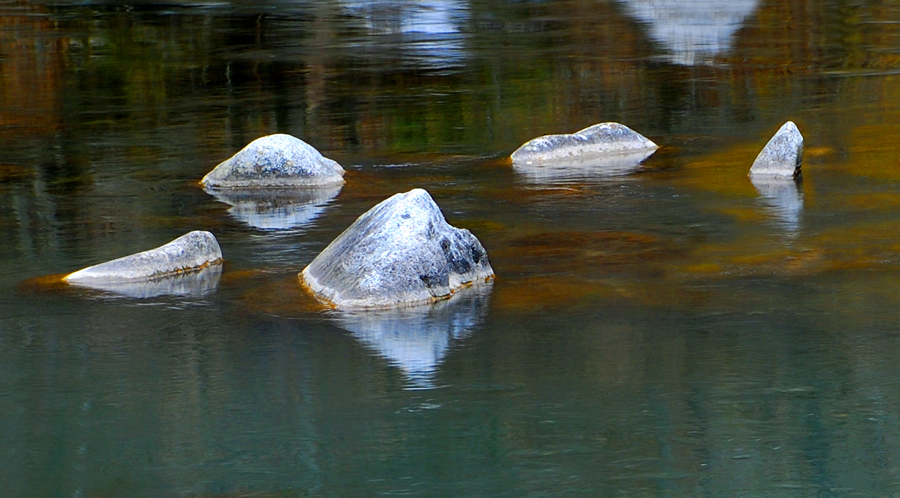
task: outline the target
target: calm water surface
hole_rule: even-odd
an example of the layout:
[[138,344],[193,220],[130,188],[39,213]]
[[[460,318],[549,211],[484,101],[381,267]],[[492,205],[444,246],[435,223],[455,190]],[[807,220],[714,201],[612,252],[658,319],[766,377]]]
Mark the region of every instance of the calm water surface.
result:
[[[32,2],[1,0],[0,13],[0,495],[12,497],[525,496],[640,496],[891,497],[900,494],[900,7],[889,1],[521,1],[252,1],[172,3]],[[427,188],[452,224],[471,229],[485,245],[498,278],[492,286],[431,309],[349,314],[323,311],[297,286],[296,274],[361,213],[395,192]],[[276,132],[293,133],[347,167],[346,185],[329,191],[252,198],[206,194],[196,181],[254,138]],[[47,278],[165,243],[195,228],[214,232],[227,260],[222,271],[191,282],[109,292],[60,288]],[[537,135],[574,131],[602,120],[623,122],[662,145],[641,167],[612,177],[579,168],[529,172],[515,171],[506,159],[512,150]],[[795,188],[751,184],[745,174],[767,139],[789,118],[806,136],[802,183]]]

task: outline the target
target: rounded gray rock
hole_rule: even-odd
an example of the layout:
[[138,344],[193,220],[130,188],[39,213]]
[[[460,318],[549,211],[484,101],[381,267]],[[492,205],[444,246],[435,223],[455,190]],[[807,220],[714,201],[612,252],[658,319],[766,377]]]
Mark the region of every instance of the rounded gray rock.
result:
[[607,122],[594,125],[572,134],[545,135],[534,139],[524,144],[511,154],[513,165],[519,164],[528,165],[545,162],[549,163],[577,159],[583,160],[599,156],[647,150],[651,151],[659,148],[655,143],[624,125],[612,122]]
[[762,150],[755,160],[749,172],[749,176],[759,179],[792,179],[800,176],[804,139],[793,121],[788,121],[777,131]]
[[458,289],[491,280],[494,274],[483,246],[470,231],[453,227],[447,223],[438,206],[424,189],[415,189],[408,192],[397,194],[380,203],[362,215],[329,245],[300,273],[299,278],[315,296],[340,309],[369,308],[386,308],[428,303],[451,297]]
[[285,134],[275,134],[256,139],[233,156],[219,164],[202,179],[201,183],[204,187],[217,189],[228,188],[266,188],[338,185],[343,184],[344,169],[336,162],[323,156],[318,150],[298,138]]
[[162,278],[182,273],[200,270],[212,264],[220,263],[223,259],[219,244],[212,233],[205,231],[192,231],[160,247],[134,254],[82,269],[64,277],[65,282],[89,285],[93,283],[125,283]]

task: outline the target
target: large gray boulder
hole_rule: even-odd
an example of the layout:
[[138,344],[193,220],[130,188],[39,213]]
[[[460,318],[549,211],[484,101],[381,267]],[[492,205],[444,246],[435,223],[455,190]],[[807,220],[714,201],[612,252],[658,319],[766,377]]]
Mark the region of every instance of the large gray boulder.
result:
[[336,162],[323,156],[314,148],[301,140],[286,134],[275,134],[256,139],[233,156],[218,165],[200,181],[204,187],[216,189],[277,188],[285,187],[343,185],[344,169]]
[[755,160],[749,172],[750,179],[762,179],[789,180],[800,176],[803,148],[803,138],[797,127],[792,121],[788,121],[777,131],[762,150]]
[[[624,125],[618,123],[608,122],[594,125],[572,134],[545,135],[527,142],[512,153],[511,157],[514,166],[525,166],[541,164],[552,164],[571,161],[585,161],[620,154],[631,154],[641,152],[653,153],[658,147],[655,143]],[[638,162],[648,155],[644,154]]]
[[386,308],[428,303],[451,297],[458,289],[492,280],[493,274],[486,251],[476,237],[467,230],[455,228],[448,224],[437,205],[425,190],[416,189],[394,195],[363,214],[316,257],[299,275],[300,279],[316,297],[340,309],[369,308]]
[[63,278],[68,283],[90,286],[103,284],[104,285],[155,280],[189,272],[198,271],[210,265],[221,263],[223,258],[218,242],[211,232],[203,231],[192,231],[160,247],[120,258],[77,271]]

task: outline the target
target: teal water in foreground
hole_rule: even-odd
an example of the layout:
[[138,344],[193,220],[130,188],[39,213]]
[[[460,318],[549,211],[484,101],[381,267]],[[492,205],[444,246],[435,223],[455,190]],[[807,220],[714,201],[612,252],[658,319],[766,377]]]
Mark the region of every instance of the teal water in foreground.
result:
[[[107,3],[0,1],[0,469],[0,497],[599,496],[891,497],[900,493],[900,31],[900,7],[891,2],[735,2],[561,1],[279,2]],[[380,313],[342,313],[323,309],[302,291],[295,275],[359,215],[393,193],[427,188],[453,226],[468,228],[484,243],[497,276],[493,285],[430,308]],[[345,166],[347,183],[338,190],[251,197],[209,194],[197,184],[205,173],[255,138],[277,132],[298,136]],[[216,234],[227,262],[191,285],[158,285],[122,293],[59,286],[54,276],[163,244],[195,228]],[[662,146],[638,168],[608,176],[589,169],[517,171],[506,158],[517,146],[541,134],[571,132],[604,120],[624,123]],[[802,183],[786,189],[751,184],[746,174],[762,145],[789,118],[806,136]]]

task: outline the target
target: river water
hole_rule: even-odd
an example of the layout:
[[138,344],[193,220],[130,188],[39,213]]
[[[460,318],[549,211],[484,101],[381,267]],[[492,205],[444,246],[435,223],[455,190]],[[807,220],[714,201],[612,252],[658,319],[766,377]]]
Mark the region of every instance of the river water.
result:
[[[0,19],[0,495],[9,497],[640,496],[891,497],[900,494],[900,7],[890,1],[782,0],[337,1],[45,2],[1,1]],[[434,307],[391,313],[342,313],[324,310],[301,290],[295,275],[359,215],[388,196],[418,187],[428,189],[452,225],[471,229],[487,250],[497,277],[492,286]],[[346,167],[345,186],[317,193],[248,198],[208,194],[197,183],[207,171],[254,139],[277,131],[297,135]],[[58,275],[163,244],[195,228],[214,232],[227,262],[197,283],[110,291],[73,289],[51,283]],[[582,167],[528,172],[513,168],[507,157],[519,144],[542,134],[571,132],[604,120],[625,123],[661,146],[637,168],[610,174]],[[778,187],[751,184],[746,175],[758,151],[787,119],[805,135],[803,182]]]

